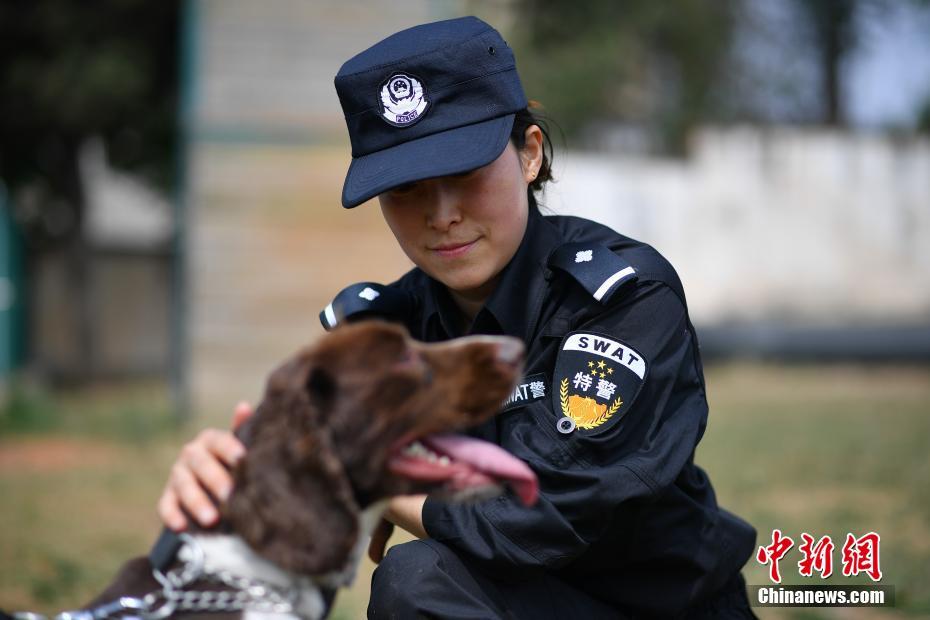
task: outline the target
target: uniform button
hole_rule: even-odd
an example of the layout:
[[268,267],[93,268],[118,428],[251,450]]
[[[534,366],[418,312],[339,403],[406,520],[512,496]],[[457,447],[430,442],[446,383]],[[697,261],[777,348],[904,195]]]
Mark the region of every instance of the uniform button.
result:
[[576,427],[576,424],[574,420],[568,417],[561,417],[557,422],[557,429],[560,433],[564,434],[568,434],[574,431]]

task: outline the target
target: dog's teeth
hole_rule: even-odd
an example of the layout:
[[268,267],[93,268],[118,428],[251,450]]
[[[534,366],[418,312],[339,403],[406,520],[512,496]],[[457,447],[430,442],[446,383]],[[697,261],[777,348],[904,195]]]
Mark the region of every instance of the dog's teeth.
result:
[[418,441],[414,441],[405,448],[403,452],[408,455],[413,456],[420,456],[426,453],[426,448]]
[[443,466],[447,466],[452,462],[448,457],[434,452],[418,441],[413,441],[406,447],[402,451],[404,455],[429,461]]

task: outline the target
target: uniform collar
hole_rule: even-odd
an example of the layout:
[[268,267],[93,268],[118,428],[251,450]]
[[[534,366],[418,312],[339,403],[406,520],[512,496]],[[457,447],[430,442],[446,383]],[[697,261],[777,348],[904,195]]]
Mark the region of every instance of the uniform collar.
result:
[[[477,334],[504,334],[519,337],[526,342],[531,336],[530,331],[537,320],[548,285],[547,276],[547,260],[550,254],[563,241],[560,232],[539,213],[537,209],[531,207],[524,237],[515,255],[502,272],[500,281],[483,308],[479,311],[468,333]],[[450,338],[461,335],[458,331],[458,310],[444,286],[430,277],[424,300],[424,335],[428,335],[430,340]]]

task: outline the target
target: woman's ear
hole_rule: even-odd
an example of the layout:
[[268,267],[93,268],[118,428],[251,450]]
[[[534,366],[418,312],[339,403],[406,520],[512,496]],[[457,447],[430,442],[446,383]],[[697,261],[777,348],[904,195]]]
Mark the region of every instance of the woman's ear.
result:
[[543,162],[543,135],[541,130],[538,125],[533,124],[528,126],[525,131],[524,139],[524,145],[520,152],[521,162],[525,180],[528,183],[535,181]]

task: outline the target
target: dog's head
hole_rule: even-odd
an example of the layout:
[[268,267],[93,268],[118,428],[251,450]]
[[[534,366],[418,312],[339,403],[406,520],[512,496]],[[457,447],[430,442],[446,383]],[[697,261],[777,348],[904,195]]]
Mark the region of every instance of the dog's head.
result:
[[535,475],[522,463],[492,444],[449,434],[489,419],[511,393],[522,370],[523,345],[517,339],[502,337],[475,337],[428,345],[412,340],[403,328],[377,320],[339,327],[312,346],[302,350],[271,374],[262,403],[239,433],[249,450],[235,471],[235,490],[225,508],[226,519],[255,550],[289,570],[306,574],[319,574],[341,568],[358,537],[358,508],[388,496],[418,492],[467,493],[508,483],[526,504],[534,502],[537,490]]

